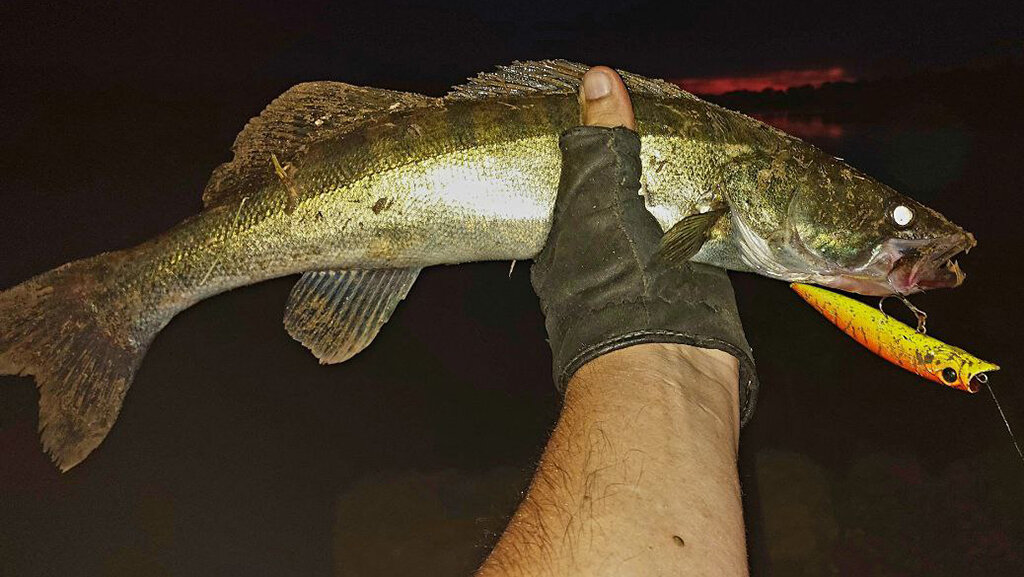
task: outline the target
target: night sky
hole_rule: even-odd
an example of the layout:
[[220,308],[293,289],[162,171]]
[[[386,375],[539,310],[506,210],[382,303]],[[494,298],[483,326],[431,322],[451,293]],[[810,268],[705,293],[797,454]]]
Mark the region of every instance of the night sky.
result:
[[[344,365],[324,367],[284,332],[280,319],[293,278],[280,279],[210,299],[177,316],[153,343],[111,435],[82,465],[61,476],[41,452],[36,431],[36,392],[30,378],[0,377],[0,575],[465,575],[482,559],[516,504],[558,414],[542,320],[524,262],[508,278],[508,262],[427,269],[372,347]],[[273,98],[297,82],[327,79],[438,95],[467,76],[513,60],[554,57],[611,65],[652,76],[728,83],[737,78],[809,78],[807,71],[842,71],[837,78],[868,79],[1019,60],[1024,50],[1024,11],[1017,2],[671,2],[547,2],[536,5],[494,0],[399,4],[382,2],[257,2],[233,3],[179,1],[154,4],[3,2],[0,17],[0,289],[67,261],[140,243],[199,211],[201,190],[212,168],[227,160],[234,135]],[[891,367],[840,334],[777,281],[734,273],[737,299],[763,384],[760,404],[741,441],[741,468],[753,575],[1024,575],[1024,472],[989,397],[949,391]],[[989,89],[961,96],[956,106],[928,98],[856,124],[780,119],[830,152],[940,211],[976,234],[980,246],[960,261],[970,278],[959,289],[920,296],[934,334],[1004,366],[993,378],[1010,420],[1024,434],[1019,289],[1024,278],[1020,232],[1024,96],[997,77]]]
[[1024,11],[1013,1],[968,3],[927,0],[809,3],[797,0],[766,2],[615,2],[602,0],[525,3],[496,0],[457,0],[445,3],[364,1],[280,2],[265,0],[228,3],[185,0],[125,8],[123,2],[44,3],[13,1],[1,6],[4,85],[9,92],[32,76],[45,75],[52,82],[138,85],[163,89],[181,84],[221,86],[268,78],[297,81],[318,78],[341,79],[355,83],[390,79],[389,85],[446,86],[468,75],[511,60],[551,57],[607,62],[659,77],[698,77],[760,73],[777,69],[842,66],[859,76],[968,63],[1021,51]]

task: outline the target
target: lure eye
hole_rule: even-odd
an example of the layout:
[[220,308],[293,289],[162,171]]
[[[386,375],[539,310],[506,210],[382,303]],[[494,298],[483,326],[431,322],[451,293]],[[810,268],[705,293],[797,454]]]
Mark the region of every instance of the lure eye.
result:
[[956,371],[952,367],[947,367],[942,370],[941,376],[943,380],[947,383],[951,384],[956,382],[958,376]]
[[910,207],[903,205],[898,205],[893,207],[890,213],[891,220],[897,227],[904,228],[910,225],[915,217],[914,212]]

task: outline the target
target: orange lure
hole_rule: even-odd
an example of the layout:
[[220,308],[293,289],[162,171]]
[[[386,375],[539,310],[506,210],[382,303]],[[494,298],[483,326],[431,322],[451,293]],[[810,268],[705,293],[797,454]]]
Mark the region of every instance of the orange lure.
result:
[[974,393],[988,380],[987,372],[999,370],[997,365],[982,360],[960,349],[923,334],[889,316],[877,309],[854,299],[815,286],[793,283],[791,287],[815,309],[847,334],[876,354],[898,366],[925,378],[956,389]]

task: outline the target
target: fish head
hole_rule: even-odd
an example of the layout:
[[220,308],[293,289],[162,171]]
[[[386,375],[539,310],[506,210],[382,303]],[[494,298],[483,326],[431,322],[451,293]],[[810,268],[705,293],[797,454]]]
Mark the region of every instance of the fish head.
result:
[[868,295],[909,294],[937,288],[956,287],[966,278],[953,257],[968,250],[976,244],[974,237],[936,211],[849,167],[837,159],[829,157],[829,162],[815,164],[816,168],[804,172],[796,181],[787,216],[791,254],[801,255],[816,275],[815,282],[843,290]]

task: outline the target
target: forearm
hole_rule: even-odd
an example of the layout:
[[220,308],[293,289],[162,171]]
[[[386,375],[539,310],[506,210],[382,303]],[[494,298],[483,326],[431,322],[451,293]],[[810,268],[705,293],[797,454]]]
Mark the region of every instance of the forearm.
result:
[[736,459],[738,432],[737,364],[735,358],[721,351],[666,344],[648,344],[626,348],[597,358],[579,370],[568,385],[563,413],[542,458],[532,486],[489,559],[479,571],[480,576],[555,575],[743,575],[747,574],[744,531]]

